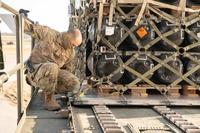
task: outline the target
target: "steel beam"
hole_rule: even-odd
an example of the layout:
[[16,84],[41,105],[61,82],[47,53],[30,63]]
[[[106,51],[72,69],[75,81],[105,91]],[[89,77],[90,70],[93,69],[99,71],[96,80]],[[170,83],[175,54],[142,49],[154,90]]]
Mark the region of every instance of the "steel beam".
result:
[[[32,37],[31,40],[31,49],[32,51],[35,45],[35,38]],[[32,86],[31,89],[31,97],[34,93],[35,89],[36,88]]]
[[20,68],[17,72],[17,95],[18,111],[18,122],[19,122],[23,114],[23,84],[24,86],[23,81],[23,67],[24,69],[23,60],[23,37],[24,33],[23,35],[24,29],[23,27],[24,23],[23,16],[21,15],[16,15],[16,52],[17,60],[17,64],[20,64]]
[[0,7],[5,8],[3,9],[7,10],[12,13],[16,15],[20,14],[18,12],[18,11],[8,5],[3,2],[0,1],[0,5],[2,5]]

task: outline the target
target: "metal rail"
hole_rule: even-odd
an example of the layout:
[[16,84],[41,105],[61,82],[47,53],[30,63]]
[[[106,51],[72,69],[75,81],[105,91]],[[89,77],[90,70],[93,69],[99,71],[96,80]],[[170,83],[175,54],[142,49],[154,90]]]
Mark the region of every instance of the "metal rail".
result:
[[23,26],[24,28],[24,23],[23,16],[21,15],[16,15],[16,44],[17,44],[16,48],[17,54],[16,53],[17,59],[17,64],[20,64],[20,68],[17,72],[17,94],[18,116],[18,122],[19,122],[23,114],[23,84],[24,86],[23,81],[23,67],[24,69],[23,60],[23,44],[24,30]]
[[[2,84],[6,82],[9,78],[11,76],[17,72],[17,102],[18,122],[19,122],[23,114],[23,80],[24,82],[23,73],[24,68],[23,55],[23,47],[24,29],[24,18],[23,14],[19,14],[19,12],[10,6],[0,0],[0,8],[2,8],[14,14],[15,15],[16,23],[16,57],[17,65],[12,69],[4,74],[0,76],[0,83]],[[34,22],[27,18],[28,22],[29,20],[31,24],[32,23]],[[33,40],[32,43],[32,49],[33,47],[35,42]]]
[[193,123],[189,122],[185,119],[179,114],[169,108],[165,106],[154,106],[153,109],[158,113],[163,116],[166,120],[170,122],[180,129],[182,131],[185,133],[198,133],[200,132],[200,128],[194,125]]
[[[90,106],[86,105],[86,106],[80,105],[82,106],[75,106],[75,109],[71,105],[72,111],[72,120],[71,118],[73,128],[72,132],[92,132],[115,133],[122,132],[129,133],[127,132],[136,133],[140,133],[144,132],[157,133],[198,133],[200,132],[199,128],[200,128],[198,123],[199,112],[197,117],[196,115],[196,110],[200,107],[192,107],[194,108],[189,107],[189,109],[196,109],[191,114],[194,114],[194,118],[196,116],[196,124],[194,120],[193,123],[198,125],[195,126],[188,120],[192,118],[192,116],[187,117],[184,115],[188,115],[188,107],[181,108],[177,107],[179,108],[174,107],[173,110],[165,106],[148,106],[150,105],[142,106],[117,106],[119,107],[113,106],[107,106],[104,104],[94,104]],[[176,113],[180,109],[181,114]],[[178,109],[176,112],[172,111]],[[183,118],[186,117],[186,119]]]
[[0,2],[0,7],[1,7],[10,12],[14,14],[15,15],[19,15],[19,12],[10,6],[5,3],[1,1]]
[[132,133],[141,133],[141,131],[149,131],[159,133],[157,132],[162,132],[163,131],[176,133],[177,132],[173,131],[173,129],[172,129],[167,125],[165,125],[165,127],[154,126],[152,127],[139,127],[139,128],[130,123],[128,123],[127,126],[131,132]]
[[100,105],[98,106],[93,106],[93,110],[96,117],[98,121],[100,126],[101,126],[103,133],[124,133],[124,132],[120,126],[117,122],[115,117],[109,109],[110,108],[105,107],[107,106],[102,105],[102,106]]
[[[165,106],[154,106],[153,109],[156,112],[165,119],[173,125],[166,124],[162,127],[156,126],[146,127],[142,125],[139,127],[136,126],[132,123],[128,123],[127,126],[130,131],[134,133],[139,133],[143,131],[147,131],[164,132],[177,132],[177,129],[174,128],[177,127],[181,132],[186,133],[198,133],[200,132],[200,128],[196,126],[192,123],[183,118],[183,116],[177,113],[169,108]],[[103,105],[98,105],[100,106],[93,106],[92,108],[96,118],[101,128],[104,133],[117,132],[122,133],[124,132],[122,128],[122,127],[119,126],[115,117],[111,111],[107,106]],[[171,126],[174,125],[174,127]]]

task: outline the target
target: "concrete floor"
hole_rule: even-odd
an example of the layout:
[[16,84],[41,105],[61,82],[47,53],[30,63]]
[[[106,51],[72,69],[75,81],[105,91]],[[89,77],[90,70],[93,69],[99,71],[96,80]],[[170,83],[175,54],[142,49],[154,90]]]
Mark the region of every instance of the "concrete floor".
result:
[[17,126],[17,109],[16,105],[13,104],[9,102],[8,101],[5,97],[0,94],[0,102],[1,100],[0,105],[0,133],[14,133],[15,130]]
[[[4,95],[0,93],[0,133],[14,133],[17,126],[17,105],[12,103],[11,100],[8,99],[4,97]],[[4,71],[8,71],[12,69],[16,64],[16,45],[3,45],[4,59],[4,63],[5,67]],[[25,61],[28,57],[30,52],[30,42],[24,46],[24,59]],[[11,76],[7,84],[9,84],[13,81],[16,81],[16,75],[12,75],[14,76]],[[4,90],[8,89],[4,84]],[[10,88],[13,89],[10,91],[17,89],[14,87]]]

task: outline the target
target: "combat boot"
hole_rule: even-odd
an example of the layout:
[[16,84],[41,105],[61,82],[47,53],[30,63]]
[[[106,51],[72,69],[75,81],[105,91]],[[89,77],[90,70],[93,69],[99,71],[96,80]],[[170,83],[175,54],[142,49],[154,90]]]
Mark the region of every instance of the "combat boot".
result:
[[48,95],[45,95],[45,101],[44,105],[45,109],[51,111],[55,111],[61,109],[61,108],[57,101],[54,99],[52,94]]

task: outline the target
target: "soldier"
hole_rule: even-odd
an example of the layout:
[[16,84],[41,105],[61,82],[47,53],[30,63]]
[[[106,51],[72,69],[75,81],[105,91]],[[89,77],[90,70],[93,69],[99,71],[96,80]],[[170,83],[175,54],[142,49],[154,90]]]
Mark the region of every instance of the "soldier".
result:
[[26,75],[27,82],[31,85],[39,88],[43,90],[44,98],[44,105],[45,109],[52,111],[60,109],[60,105],[57,102],[53,97],[54,93],[66,93],[70,92],[74,95],[79,92],[80,84],[79,80],[76,76],[71,73],[72,69],[72,61],[75,55],[74,48],[80,45],[82,41],[82,37],[81,32],[77,29],[70,30],[66,32],[58,32],[46,26],[42,26],[37,24],[31,24],[25,21],[25,25],[24,29],[26,33],[31,33],[32,37],[36,39],[37,43],[32,52],[29,59],[26,64],[28,72]]

